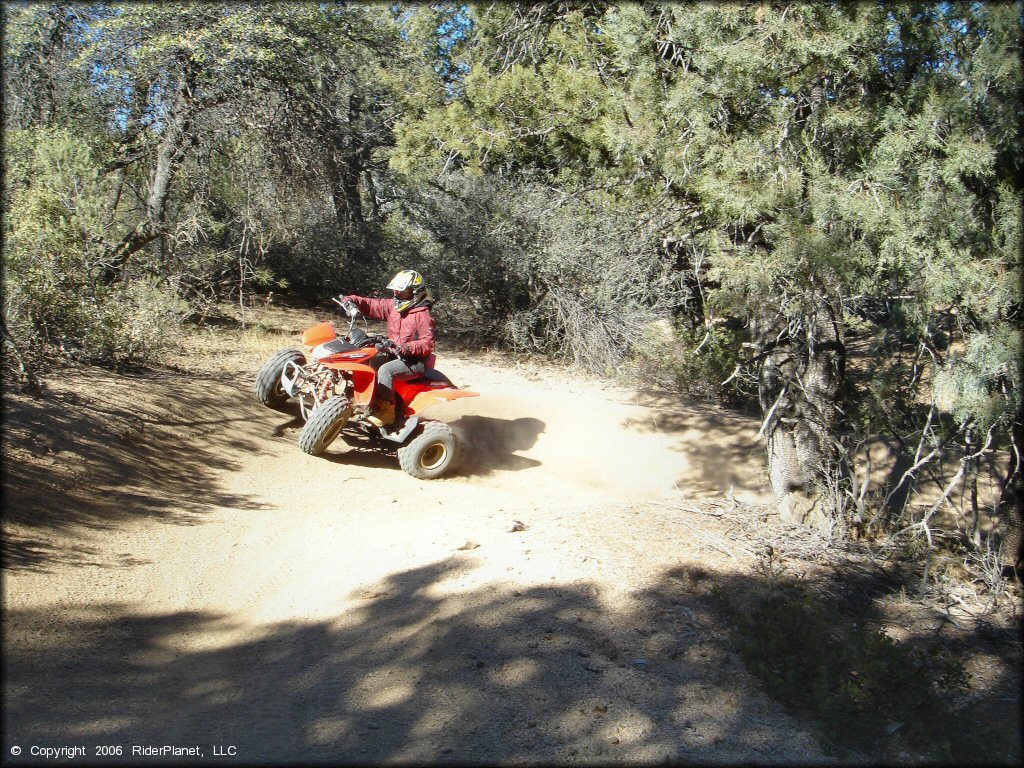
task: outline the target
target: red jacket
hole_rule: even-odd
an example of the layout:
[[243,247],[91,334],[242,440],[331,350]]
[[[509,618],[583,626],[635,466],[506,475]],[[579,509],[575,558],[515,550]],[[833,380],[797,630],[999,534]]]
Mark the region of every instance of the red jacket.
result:
[[372,318],[386,320],[388,337],[397,343],[407,345],[410,351],[410,356],[422,359],[428,368],[433,368],[436,358],[434,353],[436,323],[430,310],[429,304],[413,307],[403,314],[396,311],[392,298],[371,298],[349,295],[343,300],[352,300],[364,315]]

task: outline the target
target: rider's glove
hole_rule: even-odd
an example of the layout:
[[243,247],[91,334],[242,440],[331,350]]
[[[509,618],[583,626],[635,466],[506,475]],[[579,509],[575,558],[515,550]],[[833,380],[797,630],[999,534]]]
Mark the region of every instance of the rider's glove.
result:
[[411,349],[410,345],[406,344],[402,344],[397,346],[396,353],[401,357],[407,357],[411,355]]

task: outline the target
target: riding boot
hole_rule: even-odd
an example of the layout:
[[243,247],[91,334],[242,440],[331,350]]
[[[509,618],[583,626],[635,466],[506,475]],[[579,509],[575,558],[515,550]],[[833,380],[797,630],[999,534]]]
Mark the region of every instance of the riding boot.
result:
[[370,422],[379,427],[392,424],[395,419],[395,404],[393,400],[379,400],[373,412],[368,418]]

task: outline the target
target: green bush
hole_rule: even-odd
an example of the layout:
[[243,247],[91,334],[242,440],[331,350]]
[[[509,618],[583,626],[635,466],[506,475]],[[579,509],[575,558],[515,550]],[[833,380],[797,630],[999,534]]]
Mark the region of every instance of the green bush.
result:
[[66,129],[11,131],[9,153],[10,162],[4,192],[8,213],[4,222],[3,262],[5,283],[3,312],[6,325],[30,365],[37,365],[48,355],[55,354],[83,360],[123,363],[145,362],[175,343],[180,321],[188,308],[179,298],[176,284],[159,284],[152,278],[126,273],[124,281],[105,286],[97,277],[101,248],[99,234],[108,227],[103,201],[111,195],[110,182],[100,171],[100,151],[87,140]]
[[177,296],[176,292],[149,281],[137,281],[122,286],[110,293],[92,316],[85,342],[86,354],[121,363],[140,363],[153,361],[162,353],[174,347],[180,339],[181,321],[188,312],[188,305]]
[[756,391],[754,384],[745,377],[732,376],[740,359],[741,346],[748,337],[743,330],[719,324],[706,330],[671,327],[661,323],[648,327],[638,343],[634,345],[632,359],[643,380],[706,401],[729,406],[744,405]]
[[182,319],[188,314],[188,305],[177,296],[173,288],[142,280],[117,285],[108,289],[77,293],[63,285],[49,286],[23,282],[15,278],[9,279],[5,299],[5,315],[9,329],[30,363],[38,366],[46,355],[56,355],[84,361],[123,364],[149,363],[178,343]]

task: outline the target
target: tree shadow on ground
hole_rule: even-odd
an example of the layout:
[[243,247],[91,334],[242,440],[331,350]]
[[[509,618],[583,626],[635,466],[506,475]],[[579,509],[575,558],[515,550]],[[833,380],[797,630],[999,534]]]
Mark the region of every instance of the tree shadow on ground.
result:
[[[614,759],[618,747],[650,759],[710,756],[712,748],[735,756],[789,752],[789,736],[758,728],[737,730],[729,717],[715,717],[707,704],[726,697],[743,720],[752,704],[744,699],[737,668],[721,675],[702,660],[640,663],[635,648],[643,645],[643,634],[617,631],[585,588],[535,588],[519,593],[438,594],[438,586],[467,567],[455,560],[396,574],[370,592],[338,622],[288,623],[272,627],[264,637],[209,650],[182,650],[187,637],[212,636],[231,629],[227,617],[197,614],[134,616],[116,604],[91,614],[48,616],[20,611],[7,622],[5,733],[21,743],[56,743],[71,736],[97,744],[201,744],[209,756],[215,743],[236,745],[243,760],[278,762],[473,762]],[[662,724],[680,718],[678,735],[645,740],[651,718]],[[44,641],[31,628],[56,622]],[[683,636],[680,648],[694,642]]]
[[[808,576],[768,567],[760,577],[710,574],[700,569],[671,569],[667,577],[694,590],[729,627],[729,644],[766,691],[795,715],[807,719],[814,734],[830,754],[855,762],[863,754],[884,763],[924,761],[952,765],[1015,765],[1024,757],[1018,726],[1021,710],[1022,645],[1018,627],[976,617],[960,621],[932,600],[912,600],[905,595],[917,581],[912,569],[897,566],[868,568],[849,560]],[[999,671],[972,682],[969,662],[972,657]]]
[[[676,568],[634,597],[628,610],[610,611],[594,585],[456,590],[450,585],[474,565],[466,555],[397,573],[350,596],[334,620],[280,623],[251,631],[240,641],[230,617],[203,613],[140,615],[124,605],[69,609],[57,616],[45,611],[12,611],[5,620],[4,730],[10,743],[124,745],[129,763],[131,744],[199,744],[209,758],[215,745],[234,745],[240,760],[283,764],[399,762],[469,764],[577,762],[822,763],[824,756],[806,735],[808,723],[791,719],[756,686],[729,644],[729,617],[722,611],[720,593],[745,594],[762,583],[753,577]],[[905,756],[899,736],[880,733],[874,751],[855,760],[883,761]],[[982,727],[965,721],[960,729]]]
[[[109,530],[143,516],[185,526],[201,522],[203,513],[219,505],[251,510],[261,507],[246,496],[221,492],[216,481],[218,473],[239,466],[234,456],[257,451],[262,434],[254,410],[231,383],[158,372],[115,374],[98,369],[88,369],[49,384],[47,396],[38,399],[6,392],[3,405],[3,517],[6,529],[3,544],[4,565],[9,568],[42,568],[51,560],[85,564],[93,553],[86,547],[55,543],[54,533],[68,534],[72,529]],[[143,388],[148,393],[145,402],[137,396]]]

